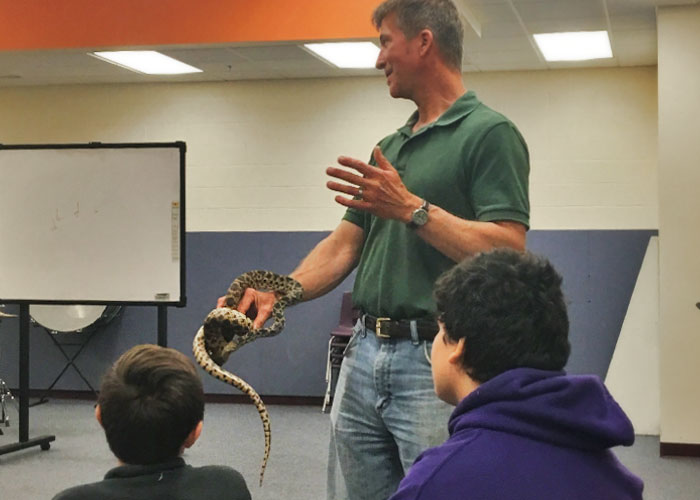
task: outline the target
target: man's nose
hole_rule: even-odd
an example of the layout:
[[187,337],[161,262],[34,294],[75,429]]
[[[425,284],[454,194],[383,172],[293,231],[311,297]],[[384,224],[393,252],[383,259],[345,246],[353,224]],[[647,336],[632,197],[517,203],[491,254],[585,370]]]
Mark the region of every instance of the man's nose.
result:
[[380,70],[384,68],[385,64],[385,60],[383,56],[383,53],[380,51],[375,64],[375,68]]

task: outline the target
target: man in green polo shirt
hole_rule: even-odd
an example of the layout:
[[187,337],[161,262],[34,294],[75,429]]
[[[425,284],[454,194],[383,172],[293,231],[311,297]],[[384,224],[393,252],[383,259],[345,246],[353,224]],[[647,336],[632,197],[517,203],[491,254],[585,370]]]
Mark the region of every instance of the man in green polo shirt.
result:
[[[463,84],[461,71],[463,31],[457,10],[450,0],[387,0],[376,8],[372,19],[380,34],[381,49],[375,67],[384,71],[391,97],[411,99],[418,107],[405,126],[376,145],[371,164],[344,156],[337,159],[342,168],[328,168],[329,188],[339,193],[335,201],[349,208],[340,224],[330,235],[319,243],[291,275],[304,287],[304,300],[310,300],[331,291],[357,266],[352,302],[364,313],[346,350],[331,412],[332,425],[328,481],[328,498],[381,500],[391,495],[417,455],[427,448],[441,444],[448,435],[444,423],[453,409],[434,394],[429,358],[431,342],[438,330],[431,289],[438,276],[463,258],[498,246],[523,250],[529,221],[528,183],[529,165],[527,146],[512,122],[481,103]],[[237,308],[244,313],[254,305],[258,312],[254,325],[261,328],[276,300],[274,294],[248,289]]]

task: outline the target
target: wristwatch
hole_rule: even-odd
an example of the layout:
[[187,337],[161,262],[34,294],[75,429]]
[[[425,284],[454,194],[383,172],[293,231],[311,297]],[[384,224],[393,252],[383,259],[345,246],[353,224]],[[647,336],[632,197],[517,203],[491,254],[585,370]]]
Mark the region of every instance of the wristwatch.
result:
[[412,212],[411,219],[408,223],[408,227],[412,229],[416,229],[422,226],[427,223],[428,219],[428,213],[430,206],[429,202],[424,199],[422,205],[417,209]]

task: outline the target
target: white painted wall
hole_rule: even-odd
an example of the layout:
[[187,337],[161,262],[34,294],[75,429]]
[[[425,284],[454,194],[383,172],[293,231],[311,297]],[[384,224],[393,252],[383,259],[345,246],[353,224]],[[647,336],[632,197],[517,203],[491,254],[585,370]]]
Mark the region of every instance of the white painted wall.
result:
[[700,6],[661,8],[658,12],[659,93],[659,215],[660,247],[660,360],[661,414],[661,441],[669,443],[700,443],[700,392],[697,387],[700,376],[700,311],[694,305],[700,301],[700,150],[698,118],[700,111]]
[[658,317],[659,313],[658,237],[652,237],[649,243],[605,380],[606,386],[633,423],[636,434],[651,435],[659,435],[660,423],[659,349]]
[[[383,78],[361,78],[207,83],[32,87],[0,89],[0,143],[118,142],[133,141],[142,142],[184,140],[188,143],[187,196],[188,231],[268,231],[329,230],[336,226],[343,212],[325,186],[325,169],[341,154],[367,159],[374,143],[403,124],[414,108],[410,102],[390,99]],[[632,229],[657,227],[657,150],[656,67],[523,72],[476,73],[464,75],[468,88],[473,88],[485,103],[507,115],[518,125],[529,144],[532,162],[531,191],[533,229]]]

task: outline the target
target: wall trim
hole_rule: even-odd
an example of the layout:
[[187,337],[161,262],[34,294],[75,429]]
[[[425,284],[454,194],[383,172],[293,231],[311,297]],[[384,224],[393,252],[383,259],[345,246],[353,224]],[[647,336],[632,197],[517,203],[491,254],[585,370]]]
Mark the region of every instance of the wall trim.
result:
[[[50,391],[33,389],[29,391],[30,398],[40,398],[40,402],[44,402],[48,399],[71,399],[96,401],[96,393],[89,391],[67,390],[52,390]],[[324,400],[323,396],[297,396],[275,395],[261,395],[261,397],[266,404],[270,404],[292,406],[319,406],[319,412]],[[207,393],[204,398],[206,403],[222,403],[245,404],[251,404],[251,400],[248,396],[241,394],[225,394]],[[15,397],[19,394],[19,388],[11,388],[10,390]],[[30,405],[39,403],[31,400]]]
[[660,457],[669,456],[698,457],[700,457],[700,444],[688,443],[670,443],[660,442]]

